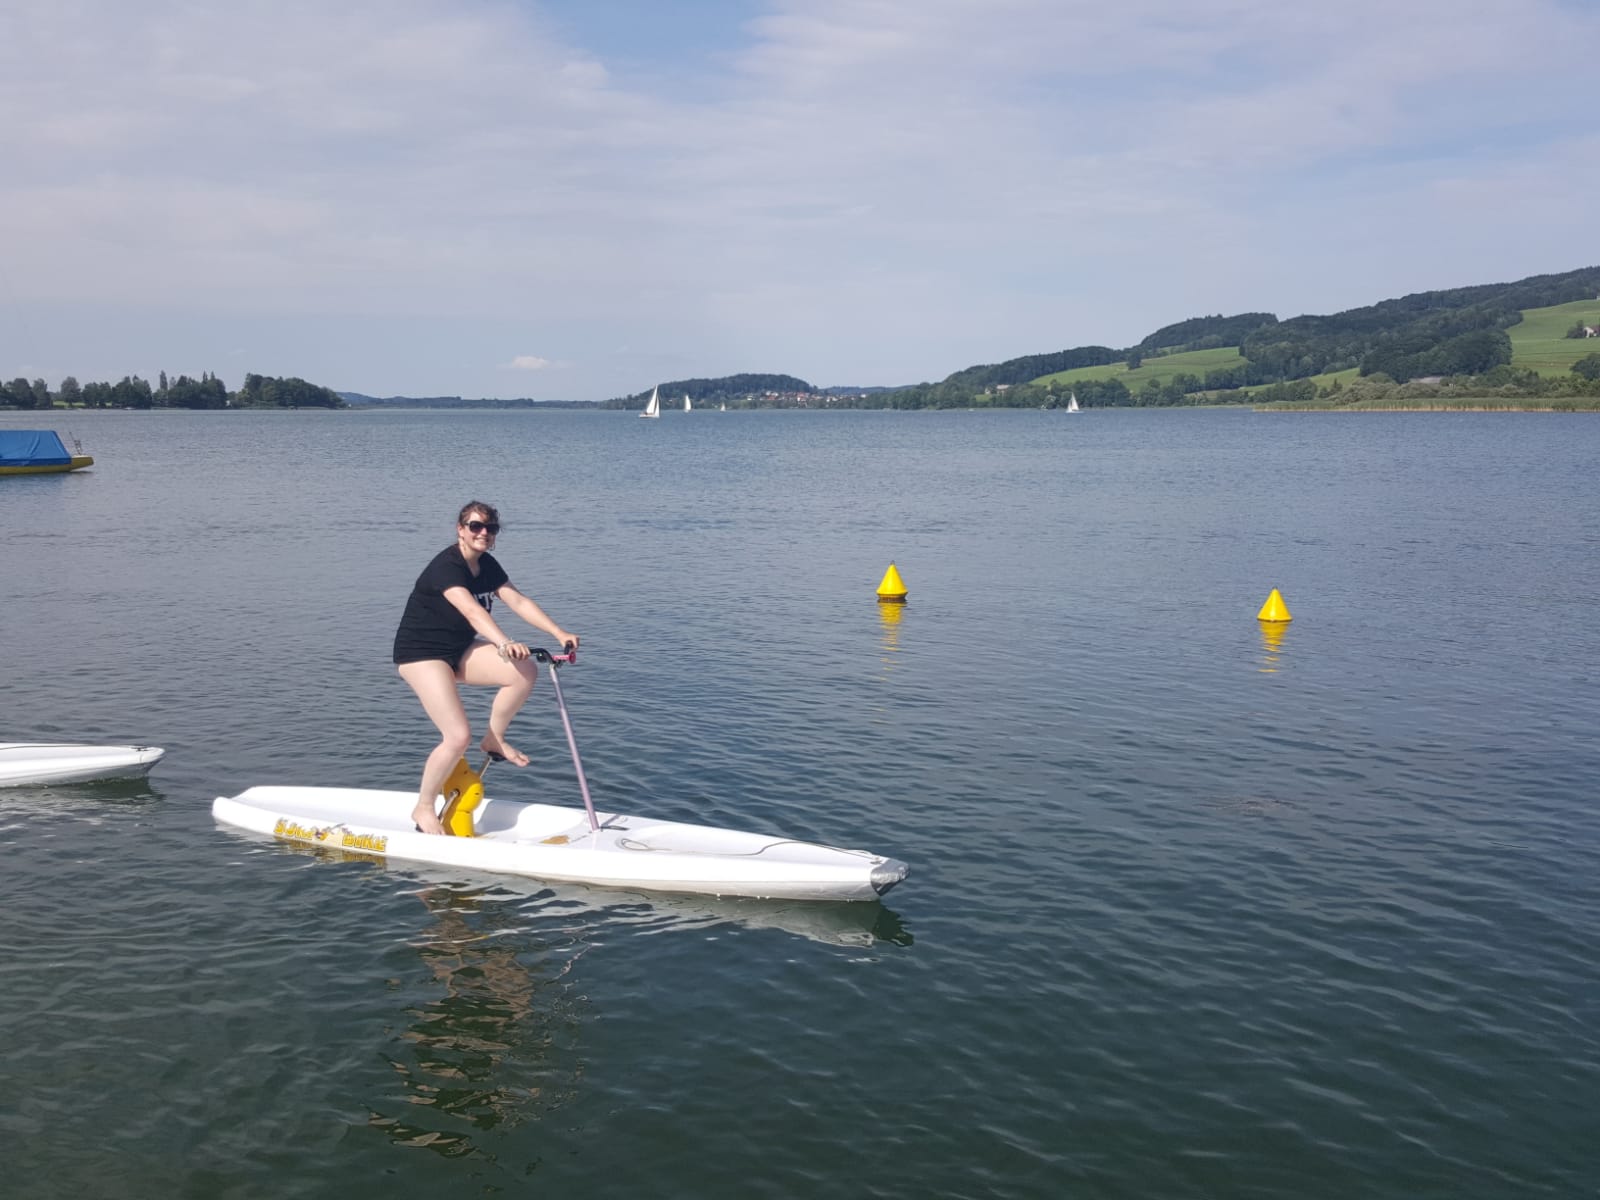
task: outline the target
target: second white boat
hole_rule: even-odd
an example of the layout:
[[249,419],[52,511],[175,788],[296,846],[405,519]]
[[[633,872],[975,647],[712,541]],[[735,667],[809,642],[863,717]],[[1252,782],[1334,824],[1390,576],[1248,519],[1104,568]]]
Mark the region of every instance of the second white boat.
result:
[[137,745],[92,745],[49,743],[0,743],[0,787],[34,786],[141,777],[165,754],[163,748]]

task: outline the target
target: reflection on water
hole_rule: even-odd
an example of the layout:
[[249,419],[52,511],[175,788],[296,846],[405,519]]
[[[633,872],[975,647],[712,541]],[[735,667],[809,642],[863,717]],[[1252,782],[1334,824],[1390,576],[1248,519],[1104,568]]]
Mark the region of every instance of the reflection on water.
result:
[[880,678],[886,682],[890,680],[895,669],[895,657],[898,653],[902,619],[905,611],[905,605],[896,603],[879,603],[877,607],[880,627],[881,666]]
[[153,805],[166,798],[144,777],[129,779],[102,780],[40,786],[0,788],[0,830],[36,817],[98,819],[104,815],[106,806],[127,810]]
[[370,1106],[367,1123],[399,1146],[425,1149],[443,1157],[497,1159],[491,1146],[507,1131],[542,1119],[577,1096],[581,1069],[576,1047],[588,1004],[569,977],[596,933],[610,926],[715,937],[723,930],[777,931],[851,951],[911,946],[915,940],[898,914],[878,902],[830,903],[728,899],[706,896],[630,893],[413,863],[393,863],[379,856],[272,840],[272,851],[295,856],[371,864],[385,880],[418,880],[415,895],[428,910],[429,922],[412,945],[426,972],[419,983],[390,985],[421,992],[424,998],[403,1008],[403,1026],[387,1058],[401,1089]]
[[[586,930],[605,920],[647,924],[656,929],[703,930],[725,925],[774,930],[837,946],[869,948],[880,943],[910,947],[915,939],[898,914],[880,902],[829,902],[727,898],[705,895],[638,892],[549,883],[528,877],[471,872],[458,867],[399,861],[355,851],[271,839],[271,846],[281,853],[332,860],[365,862],[384,868],[390,875],[412,877],[424,882],[424,894],[449,893],[471,897],[486,911],[492,901],[535,900],[539,912],[587,919]],[[265,836],[229,828],[228,833],[254,840],[267,840]],[[511,921],[520,931],[526,914]]]
[[882,634],[882,645],[885,653],[894,653],[898,647],[899,626],[906,610],[905,604],[889,603],[879,603],[877,608]]
[[473,1135],[510,1129],[553,1111],[576,1095],[578,1069],[575,1054],[579,1001],[571,995],[565,979],[585,947],[579,931],[568,929],[531,936],[516,912],[482,890],[466,891],[431,886],[417,894],[434,919],[415,948],[436,984],[434,999],[405,1011],[404,1051],[390,1061],[410,1107],[402,1114],[371,1111],[368,1122],[400,1145],[425,1148],[450,1159],[482,1152]]
[[710,897],[654,896],[638,900],[641,910],[659,926],[683,929],[706,929],[724,925],[780,931],[830,945],[867,949],[882,943],[908,947],[915,941],[898,914],[878,902],[767,901]]
[[[581,1070],[576,1048],[585,1004],[568,979],[600,917],[659,929],[774,928],[846,948],[884,943],[909,947],[913,940],[898,916],[877,903],[836,904],[738,902],[694,897],[623,896],[514,881],[467,889],[444,884],[426,886],[416,894],[432,915],[432,926],[413,945],[436,985],[432,1000],[405,1010],[404,1050],[388,1059],[403,1088],[405,1109],[369,1112],[369,1125],[382,1130],[396,1145],[423,1148],[448,1158],[496,1156],[480,1144],[481,1137],[539,1120],[576,1097]],[[529,912],[554,918],[535,933],[530,933]],[[519,903],[517,882],[525,883],[532,901]],[[595,899],[607,895],[610,906],[602,908]]]
[[1278,670],[1284,639],[1289,627],[1288,622],[1258,620],[1263,645],[1262,666],[1258,669],[1263,673],[1273,673]]

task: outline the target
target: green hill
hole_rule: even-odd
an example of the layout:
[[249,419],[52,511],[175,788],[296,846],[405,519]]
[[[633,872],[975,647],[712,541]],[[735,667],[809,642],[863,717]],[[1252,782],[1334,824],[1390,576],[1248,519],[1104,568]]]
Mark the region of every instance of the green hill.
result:
[[663,405],[678,404],[683,396],[690,396],[694,403],[704,406],[725,403],[741,407],[753,404],[765,406],[768,395],[783,397],[817,394],[817,389],[808,382],[788,374],[750,374],[746,373],[716,378],[693,378],[665,381],[637,393],[604,401],[598,408],[643,410],[653,389],[659,392]]
[[[1116,381],[1135,399],[1155,387],[1166,389],[1166,403],[1179,386],[1185,394],[1226,392],[1244,396],[1273,384],[1300,379],[1320,390],[1378,372],[1399,380],[1439,375],[1481,374],[1499,364],[1549,377],[1565,377],[1575,363],[1597,350],[1597,340],[1567,337],[1574,324],[1600,326],[1600,297],[1527,308],[1520,302],[1576,292],[1595,297],[1600,269],[1589,268],[1557,276],[1534,277],[1513,283],[1418,294],[1328,316],[1299,317],[1282,323],[1265,313],[1196,319],[1163,328],[1113,362],[1081,366],[1037,376],[1030,383],[1051,390]],[[1185,349],[1155,357],[1141,357],[1141,347],[1162,345],[1191,334],[1208,344],[1223,332],[1239,335],[1245,335],[1238,345]]]
[[[1510,365],[1513,369],[1533,371],[1544,377],[1565,377],[1575,363],[1591,354],[1600,353],[1600,340],[1568,337],[1567,332],[1576,323],[1600,328],[1600,298],[1544,307],[1520,310],[1521,320],[1507,330],[1512,349]],[[1347,386],[1361,375],[1358,367],[1306,377],[1321,391],[1336,385]],[[1140,372],[1125,372],[1120,376],[1131,390],[1143,385],[1144,379]],[[1160,362],[1187,360],[1197,363],[1204,361],[1198,354],[1173,356]],[[1095,377],[1091,370],[1069,374]],[[1248,395],[1265,385],[1244,389]],[[1219,358],[1216,365],[1226,365]]]
[[1533,370],[1544,376],[1559,376],[1569,373],[1574,363],[1590,354],[1600,352],[1600,340],[1592,338],[1567,338],[1567,331],[1576,323],[1600,328],[1600,299],[1590,299],[1559,305],[1523,310],[1521,322],[1508,330],[1513,349],[1512,366]]

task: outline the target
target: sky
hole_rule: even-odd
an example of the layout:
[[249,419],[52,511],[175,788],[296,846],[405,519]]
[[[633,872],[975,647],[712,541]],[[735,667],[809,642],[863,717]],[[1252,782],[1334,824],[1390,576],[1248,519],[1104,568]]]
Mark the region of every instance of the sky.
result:
[[940,379],[967,366],[1092,344],[1127,347],[1166,323],[1219,312],[1328,313],[1422,290],[1510,280],[1600,263],[1600,2],[1582,0],[702,0],[8,0],[0,10],[0,376],[88,381],[212,372],[236,389],[249,371],[370,394],[603,401],[673,379],[751,372],[789,373],[817,386],[893,386]]

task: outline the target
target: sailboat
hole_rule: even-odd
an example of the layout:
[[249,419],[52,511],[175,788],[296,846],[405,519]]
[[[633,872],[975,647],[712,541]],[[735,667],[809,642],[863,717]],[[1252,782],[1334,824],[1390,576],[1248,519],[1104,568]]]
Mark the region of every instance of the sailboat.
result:
[[643,411],[639,414],[640,418],[659,418],[660,413],[658,393],[658,388],[653,388],[651,396]]
[[690,398],[688,394],[685,394],[683,404],[683,411],[687,412],[692,411],[692,407]]
[[1068,403],[1066,407],[1066,412],[1073,413],[1081,411],[1074,391],[1070,394]]
[[727,412],[726,404],[724,401],[720,406],[719,411],[723,412]]

